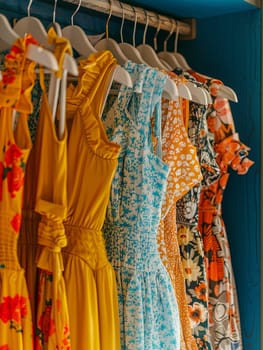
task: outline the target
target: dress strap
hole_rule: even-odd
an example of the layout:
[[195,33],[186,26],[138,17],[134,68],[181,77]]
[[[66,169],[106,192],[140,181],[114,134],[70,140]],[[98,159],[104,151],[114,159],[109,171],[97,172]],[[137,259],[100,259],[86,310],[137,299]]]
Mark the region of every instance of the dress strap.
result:
[[40,85],[42,92],[46,93],[44,92],[46,92],[45,81],[44,71],[42,67],[40,67],[39,72],[39,79]]
[[119,103],[119,107],[122,108],[122,107],[127,108],[131,100],[132,96],[142,96],[143,92],[143,88],[145,77],[147,76],[147,72],[150,68],[146,65],[142,64],[137,64],[130,61],[128,61],[124,66],[123,68],[129,73],[132,79],[133,83],[133,87],[131,88],[128,87],[124,85],[121,85],[118,96]]
[[[161,110],[162,95],[168,75],[158,71],[156,76],[156,80],[155,82],[151,108],[151,117],[154,112],[155,121],[154,124],[154,130],[153,128],[154,136],[157,138],[156,153],[159,158],[162,159],[162,108]],[[150,138],[153,135],[149,135]]]
[[52,44],[54,44],[54,55],[56,58],[58,62],[58,71],[54,72],[57,78],[61,78],[62,77],[63,69],[63,65],[66,52],[67,53],[72,56],[73,54],[72,48],[70,44],[69,40],[63,37],[59,37],[56,33],[53,27],[51,27],[48,31],[48,41]]

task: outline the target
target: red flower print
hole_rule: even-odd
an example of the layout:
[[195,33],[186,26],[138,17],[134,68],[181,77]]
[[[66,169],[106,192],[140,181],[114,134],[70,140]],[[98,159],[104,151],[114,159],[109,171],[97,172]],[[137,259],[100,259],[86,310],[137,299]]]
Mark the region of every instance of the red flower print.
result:
[[10,222],[11,225],[16,232],[17,233],[19,232],[21,223],[21,215],[17,213],[16,215],[15,213],[15,215]]
[[16,78],[15,71],[9,68],[4,70],[2,76],[2,80],[4,85],[12,84],[15,80]]
[[17,55],[23,53],[22,49],[19,47],[15,45],[11,48],[11,52],[15,55]]
[[43,332],[44,342],[44,343],[48,343],[48,337],[55,333],[55,323],[53,319],[52,321],[51,314],[52,307],[51,305],[47,305],[45,308],[44,312],[42,314],[38,323],[39,323],[39,329]]
[[22,168],[14,164],[12,167],[12,169],[8,172],[7,177],[8,186],[8,190],[11,195],[12,198],[16,197],[15,196],[15,192],[18,192],[23,185],[24,183],[24,173]]
[[11,145],[7,151],[6,150],[5,157],[5,163],[7,167],[11,167],[11,165],[20,160],[21,156],[22,156],[22,152],[19,147],[15,144],[11,144]]
[[0,350],[10,350],[10,349],[8,345],[9,344],[5,344],[5,345],[0,346]]
[[4,167],[2,162],[0,162],[0,202],[2,199],[2,193],[3,177]]
[[8,296],[3,298],[3,302],[0,305],[0,318],[5,324],[9,321],[15,321],[20,324],[22,318],[24,318],[27,314],[27,307],[26,303],[27,299],[25,297],[17,295],[13,297]]

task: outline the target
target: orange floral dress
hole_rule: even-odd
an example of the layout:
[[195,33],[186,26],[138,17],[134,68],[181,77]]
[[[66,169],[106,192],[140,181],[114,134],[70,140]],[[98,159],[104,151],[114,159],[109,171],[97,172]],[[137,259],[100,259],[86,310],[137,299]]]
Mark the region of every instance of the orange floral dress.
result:
[[207,265],[207,274],[209,285],[209,326],[212,341],[215,349],[222,349],[229,348],[242,349],[242,341],[238,301],[229,245],[226,230],[221,211],[223,196],[229,177],[229,167],[239,174],[245,174],[253,163],[248,157],[249,148],[240,141],[238,135],[235,131],[233,118],[228,101],[222,98],[216,97],[216,91],[213,91],[213,103],[208,115],[208,123],[210,132],[214,134],[214,148],[217,155],[216,160],[220,169],[220,178],[214,183],[202,190],[199,206],[199,227],[202,234]]
[[[5,57],[4,67],[0,84],[0,203],[0,317],[0,350],[28,350],[33,349],[33,342],[31,310],[24,272],[19,263],[17,255],[17,241],[19,236],[26,164],[32,144],[27,124],[28,114],[32,112],[31,95],[35,77],[34,70],[35,66],[34,62],[27,60],[25,53],[28,44],[35,43],[31,36],[27,36],[17,41]],[[16,123],[12,126],[13,110],[17,110],[18,116]]]
[[[162,219],[160,223],[157,237],[161,258],[168,271],[172,281],[178,304],[181,326],[181,341],[180,350],[186,349],[191,350],[197,349],[196,342],[192,335],[192,330],[188,313],[184,274],[180,254],[179,246],[177,237],[176,218],[176,202],[196,184],[202,180],[199,162],[197,156],[196,149],[191,143],[188,137],[184,124],[183,101],[171,101],[163,99],[162,102],[162,158],[166,163],[170,165],[170,171],[168,177],[166,195],[162,207]],[[173,74],[170,76],[176,83],[180,82],[180,78]]]
[[[39,174],[36,189],[36,199],[35,210],[42,216],[38,226],[38,252],[37,256],[38,278],[37,293],[38,295],[36,309],[37,309],[36,321],[35,350],[49,349],[70,350],[71,346],[70,342],[69,321],[67,298],[63,274],[63,264],[61,252],[61,248],[66,246],[67,242],[63,221],[65,219],[67,211],[67,134],[66,130],[61,140],[57,138],[55,124],[52,117],[44,84],[44,77],[41,73],[40,80],[42,91],[42,104],[39,118],[35,143],[32,152],[35,156],[37,168],[31,170]],[[56,74],[61,78],[63,57],[66,52],[71,53],[71,48],[69,43],[65,38],[57,37],[53,29],[50,29],[48,33],[49,39],[54,45],[55,49],[54,53],[60,65],[60,69]]]

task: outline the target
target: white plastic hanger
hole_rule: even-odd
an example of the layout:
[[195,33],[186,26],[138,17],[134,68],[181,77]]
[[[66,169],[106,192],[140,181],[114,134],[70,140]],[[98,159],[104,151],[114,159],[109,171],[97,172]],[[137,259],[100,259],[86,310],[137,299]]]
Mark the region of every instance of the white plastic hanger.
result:
[[[26,57],[31,60],[53,71],[58,71],[58,63],[54,55],[50,52],[38,46],[33,44],[29,44],[26,53]],[[5,50],[11,47],[18,38],[19,40],[19,35],[13,30],[7,19],[4,15],[0,14],[0,33],[4,33],[4,36],[0,38],[0,49]],[[15,128],[16,112],[17,111],[13,110],[12,121],[12,125],[13,129]]]
[[[51,52],[31,43],[28,47],[26,54],[26,57],[31,60],[34,61],[43,66],[54,71],[58,71],[58,65],[57,61],[55,57]],[[13,30],[6,17],[2,14],[0,14],[0,33],[3,34],[0,38],[0,51],[3,51],[11,47],[14,43],[20,36]]]
[[179,64],[179,68],[180,66],[183,70],[187,70],[191,69],[186,60],[182,54],[178,53],[178,42],[180,31],[180,26],[178,21],[176,21],[176,32],[174,46],[174,50],[173,54]]
[[[67,79],[69,68],[71,69],[69,70],[75,74],[72,75],[77,76],[78,74],[78,67],[76,61],[69,54],[65,54],[64,59],[62,76],[58,78],[55,74],[52,74],[50,79],[48,95],[48,101],[51,108],[51,112],[54,123],[55,121],[57,108],[58,104],[58,99],[60,104],[59,114],[58,131],[58,136],[60,140],[63,136],[65,131],[66,115],[66,99]],[[51,25],[53,26],[58,36],[62,36],[62,33],[60,24],[56,22],[56,12],[57,0],[55,0],[54,4],[53,15],[53,21]]]
[[[238,99],[236,94],[234,90],[228,86],[216,84],[212,84],[218,91],[218,96],[225,98],[234,102],[238,102]],[[177,52],[178,44],[178,33],[175,38],[174,49],[173,55],[177,60],[181,68],[188,71],[192,69],[191,68],[188,64],[184,56]],[[208,95],[208,103],[212,103],[212,99],[210,94],[208,93],[206,89],[205,89]],[[179,33],[179,25],[177,21],[176,22],[177,28]],[[213,79],[208,77],[207,77],[209,79]]]
[[[142,54],[142,56],[145,60],[149,66],[160,69],[166,71],[170,69],[166,67],[161,63],[156,53],[151,46],[145,44],[146,39],[146,35],[149,22],[148,14],[145,10],[144,12],[146,16],[146,23],[143,36],[143,44],[137,47],[141,54],[142,53],[148,53],[146,56]],[[179,94],[179,92],[177,86],[175,82],[169,78],[167,78],[165,86],[163,92],[163,97],[165,97],[172,100],[178,100]],[[157,48],[157,37],[159,30],[158,28],[157,30],[154,39],[154,43],[156,50]],[[160,26],[160,22],[159,20],[158,27],[159,28]]]
[[72,14],[71,19],[71,25],[67,26],[62,29],[62,35],[70,41],[72,46],[77,52],[81,57],[87,58],[91,53],[95,53],[97,51],[90,42],[86,34],[83,29],[79,26],[78,25],[74,25],[74,18],[78,11],[79,11],[81,4],[81,0],[80,0],[76,9],[74,13]]
[[217,90],[217,96],[220,97],[225,98],[233,102],[238,102],[238,98],[237,95],[233,89],[227,86],[221,84],[217,84],[216,83],[212,84],[212,87],[215,87]]
[[[174,32],[175,28],[177,28],[176,25],[176,21],[172,20],[172,27],[170,32],[164,42],[164,47],[162,52],[158,53],[158,57],[168,63],[171,68],[171,70],[173,70],[178,67],[182,68],[180,66],[180,65],[178,61],[173,53],[167,51],[167,44],[169,39]],[[179,30],[177,30],[175,35],[178,36],[179,34]]]
[[[176,25],[175,21],[172,21],[172,26],[171,30],[166,38],[164,42],[164,47],[162,52],[160,53],[158,53],[158,57],[162,60],[167,60],[167,62],[172,68],[174,65],[177,66],[177,62],[172,53],[168,52],[167,49],[167,44],[169,39],[173,33],[176,26]],[[179,96],[185,99],[191,100],[192,98],[191,92],[188,86],[186,85],[182,82],[178,83],[177,82],[178,93],[179,91]]]
[[95,45],[95,49],[99,51],[107,50],[111,51],[113,55],[116,59],[120,65],[125,65],[125,64],[128,60],[128,59],[124,54],[118,44],[114,39],[109,38],[109,22],[112,15],[112,0],[109,0],[109,7],[110,7],[109,11],[109,15],[106,24],[106,38],[105,38],[101,40]]
[[134,7],[131,6],[134,12],[135,16],[133,32],[133,45],[132,45],[128,43],[124,43],[123,38],[123,34],[124,16],[124,12],[123,5],[119,2],[122,9],[122,20],[120,36],[121,36],[121,42],[119,46],[126,57],[133,62],[140,64],[147,64],[143,59],[140,53],[135,46],[136,45],[135,34],[136,36],[137,17],[137,13]]
[[53,28],[58,36],[60,37],[62,36],[62,32],[60,24],[57,22],[56,21],[56,14],[57,4],[57,0],[55,0],[54,3],[53,14],[52,19],[52,23],[49,25],[48,30],[50,27],[54,27]]
[[[98,50],[94,47],[90,43],[86,34],[82,28],[74,24],[74,18],[80,8],[81,4],[81,0],[80,0],[78,4],[77,8],[71,17],[71,25],[66,27],[62,29],[63,36],[68,38],[71,43],[73,48],[82,56],[86,58],[92,53],[96,53]],[[121,84],[123,84],[131,88],[133,84],[130,74],[124,69],[118,65],[114,70],[112,76],[113,80]],[[107,22],[106,29],[108,24],[111,13],[110,14]]]
[[167,78],[163,92],[163,97],[165,97],[169,99],[174,101],[178,101],[179,93],[178,88],[175,82],[169,78]]
[[[139,45],[137,48],[141,55],[144,61],[146,61],[149,66],[163,70],[167,70],[167,67],[162,63],[154,50],[150,45],[146,44],[146,34],[149,23],[149,20],[147,12],[145,10],[146,19],[146,23],[144,31],[143,40],[143,44]],[[155,39],[158,33],[158,29],[155,35]],[[156,42],[156,40],[153,41]]]
[[[195,83],[191,82],[187,82],[186,85],[189,89],[191,93],[192,97],[192,101],[203,105],[207,105],[212,103],[212,99],[211,96],[208,91],[204,88],[196,85]],[[176,29],[174,45],[174,52],[170,54],[174,57],[174,53],[177,52],[178,42],[179,37],[180,29],[178,22],[176,20],[175,25],[176,23]],[[179,66],[178,65],[173,68],[179,67],[185,71],[184,65],[180,60],[179,62]],[[177,57],[175,61],[178,61]]]
[[[35,17],[30,16],[30,10],[33,0],[30,0],[27,9],[28,16],[18,20],[14,26],[14,31],[22,37],[27,33],[31,33],[36,40],[44,47],[52,51],[53,47],[48,41],[48,37],[45,28],[39,19]],[[63,69],[64,67],[70,74],[74,75],[78,75],[77,65],[73,57],[66,53],[64,63]]]
[[189,81],[184,84],[190,89],[190,90],[192,97],[192,101],[203,105],[208,105],[209,101],[208,102],[208,97],[205,89],[203,88],[198,87],[193,83]]

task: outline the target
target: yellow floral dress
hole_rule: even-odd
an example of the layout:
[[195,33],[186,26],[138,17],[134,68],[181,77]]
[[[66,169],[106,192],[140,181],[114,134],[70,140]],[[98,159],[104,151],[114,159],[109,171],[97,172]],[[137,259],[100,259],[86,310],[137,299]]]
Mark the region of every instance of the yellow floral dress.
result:
[[[176,217],[176,201],[180,198],[196,184],[202,180],[201,172],[197,156],[196,149],[191,143],[188,137],[184,124],[183,105],[183,101],[170,101],[163,99],[162,102],[162,159],[170,165],[170,171],[168,177],[167,188],[165,198],[162,207],[162,219],[160,223],[157,238],[159,246],[159,250],[162,260],[168,271],[171,278],[177,299],[180,317],[181,329],[181,350],[186,349],[192,350],[197,349],[196,342],[192,335],[192,330],[188,313],[184,275],[177,236]],[[178,77],[173,74],[170,76],[176,83],[180,82]]]
[[[31,93],[35,78],[34,71],[35,63],[27,60],[25,54],[27,45],[35,41],[29,36],[19,40],[13,46],[5,58],[4,66],[0,83],[0,198],[0,312],[0,350],[28,350],[33,349],[33,343],[31,311],[27,288],[23,270],[19,263],[17,255],[17,242],[20,230],[25,171],[27,161],[32,144],[27,124],[27,115],[32,112]],[[18,118],[14,129],[12,123],[13,108],[18,112]]]
[[69,85],[67,99],[68,143],[68,208],[67,217],[64,223],[68,242],[67,246],[63,249],[64,273],[69,309],[71,341],[72,350],[120,350],[120,337],[116,281],[115,273],[107,258],[104,240],[101,231],[104,221],[110,193],[111,184],[117,165],[117,160],[120,150],[120,146],[108,141],[100,116],[116,62],[109,51],[94,53],[86,60],[80,62],[79,73],[79,81],[77,86]]

